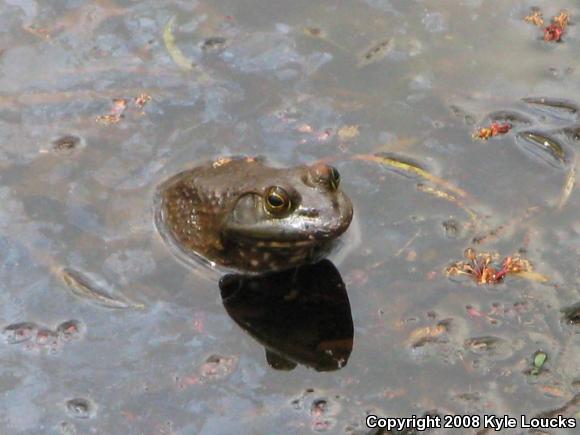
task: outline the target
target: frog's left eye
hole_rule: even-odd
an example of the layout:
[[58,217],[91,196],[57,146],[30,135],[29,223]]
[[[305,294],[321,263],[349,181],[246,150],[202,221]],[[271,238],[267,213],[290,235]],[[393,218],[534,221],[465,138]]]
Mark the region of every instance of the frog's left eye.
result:
[[340,174],[337,169],[331,166],[329,169],[330,173],[329,175],[330,185],[333,190],[337,190],[339,186],[340,182]]
[[266,210],[274,215],[279,216],[287,212],[291,207],[291,201],[289,196],[287,192],[282,188],[278,186],[272,186],[267,189],[265,195],[265,204]]

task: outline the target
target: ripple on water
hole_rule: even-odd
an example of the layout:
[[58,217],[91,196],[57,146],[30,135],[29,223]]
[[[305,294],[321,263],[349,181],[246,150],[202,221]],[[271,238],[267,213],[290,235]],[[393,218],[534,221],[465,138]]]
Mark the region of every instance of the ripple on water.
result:
[[93,403],[89,400],[84,398],[72,398],[74,399],[67,400],[65,404],[66,410],[68,415],[74,418],[79,419],[87,419],[93,417],[96,413],[96,408]]
[[21,322],[6,326],[2,332],[3,337],[5,342],[9,344],[16,344],[26,342],[30,340],[36,336],[38,329],[38,325],[32,322]]
[[233,356],[214,355],[208,357],[204,363],[200,367],[199,372],[203,380],[208,381],[218,381],[223,380],[230,376],[236,369],[240,358]]
[[492,336],[481,336],[467,339],[464,343],[464,348],[479,356],[487,356],[495,360],[500,360],[508,358],[513,354],[513,348],[509,340],[503,338]]
[[326,394],[322,391],[318,391],[308,387],[301,395],[291,400],[290,404],[293,410],[305,413],[308,417],[310,421],[310,427],[312,431],[319,432],[325,432],[333,430],[337,424],[337,416],[342,412],[342,407],[339,400],[341,396]]
[[54,353],[61,348],[63,344],[80,338],[85,329],[84,324],[77,320],[69,320],[62,323],[53,329],[39,325],[33,322],[20,322],[8,325],[3,330],[1,334],[5,343],[23,346],[25,350],[47,351]]

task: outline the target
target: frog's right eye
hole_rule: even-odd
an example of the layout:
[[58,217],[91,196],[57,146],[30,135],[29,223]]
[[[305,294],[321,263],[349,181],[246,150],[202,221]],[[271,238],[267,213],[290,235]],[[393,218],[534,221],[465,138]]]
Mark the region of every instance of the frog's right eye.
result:
[[267,189],[265,193],[265,207],[268,212],[276,216],[280,216],[284,214],[290,210],[291,206],[291,201],[289,196],[287,192],[282,188],[278,186],[272,186]]
[[340,182],[340,174],[337,169],[331,166],[329,168],[329,179],[330,185],[332,190],[337,190],[339,186]]

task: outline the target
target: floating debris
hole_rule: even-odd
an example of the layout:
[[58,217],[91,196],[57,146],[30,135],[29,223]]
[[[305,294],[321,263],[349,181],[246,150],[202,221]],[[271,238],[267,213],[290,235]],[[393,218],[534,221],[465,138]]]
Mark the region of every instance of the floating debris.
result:
[[176,65],[185,71],[191,71],[195,68],[195,63],[190,59],[186,57],[176,44],[175,37],[173,32],[173,28],[175,20],[175,16],[173,16],[168,22],[165,27],[163,33],[163,40],[166,48],[171,58]]
[[569,307],[562,309],[563,317],[564,321],[569,324],[572,325],[580,326],[580,302]]
[[578,106],[570,101],[562,99],[557,99],[542,97],[528,97],[521,99],[526,103],[532,105],[538,106],[558,112],[563,112],[569,115],[576,115],[578,111]]
[[513,348],[511,342],[508,340],[500,337],[492,336],[480,336],[466,339],[464,342],[464,348],[474,354],[481,356],[493,357],[494,360],[509,358],[513,353]]
[[537,26],[543,26],[544,24],[543,14],[541,10],[537,7],[533,7],[528,15],[524,17],[524,21],[527,23]]
[[561,209],[565,206],[569,199],[571,195],[575,185],[576,181],[576,168],[572,167],[568,173],[564,182],[561,194],[559,199],[557,209]]
[[78,136],[70,135],[66,135],[53,141],[53,150],[61,152],[71,152],[81,144],[82,140]]
[[552,23],[544,29],[544,41],[548,41],[560,42],[564,29],[556,23]]
[[569,23],[570,15],[566,10],[562,10],[558,15],[552,18],[552,23],[544,28],[544,41],[560,42],[566,28]]
[[542,371],[543,367],[547,361],[548,357],[548,355],[544,352],[540,350],[534,354],[533,361],[533,367],[529,370],[529,374],[535,376],[536,376]]
[[141,93],[141,94],[136,97],[135,96],[134,102],[136,107],[140,109],[143,109],[151,100],[151,96],[145,93]]
[[360,131],[360,127],[357,125],[347,125],[340,127],[337,132],[338,138],[343,141],[346,141],[351,140],[355,138],[359,135]]
[[394,42],[392,38],[382,40],[377,43],[372,44],[369,48],[366,49],[360,57],[358,62],[357,67],[361,68],[384,59],[389,52],[394,48]]
[[59,337],[56,332],[45,328],[43,328],[38,330],[36,335],[35,344],[41,348],[47,348],[49,347],[53,349],[57,346],[59,341]]
[[489,127],[481,127],[476,130],[476,132],[471,136],[475,139],[479,139],[486,140],[493,136],[502,135],[508,133],[513,126],[509,123],[504,123],[492,122]]
[[[560,42],[565,30],[570,23],[570,13],[566,10],[562,10],[559,14],[553,17],[550,24],[543,29],[544,36],[543,39],[549,42]],[[527,16],[524,17],[524,21],[530,24],[540,27],[544,25],[543,13],[538,7],[534,7]]]
[[119,122],[123,117],[124,112],[127,108],[128,100],[121,98],[113,99],[113,105],[109,113],[104,115],[100,115],[96,117],[96,121],[105,124],[114,124]]
[[517,138],[523,139],[523,144],[528,151],[545,161],[551,165],[560,168],[567,163],[567,157],[563,146],[555,139],[541,132],[525,131],[518,133]]
[[408,345],[414,348],[421,347],[430,343],[446,341],[443,335],[449,332],[452,319],[445,319],[440,321],[434,326],[421,327],[412,331],[407,340]]
[[79,338],[84,330],[84,324],[76,320],[70,320],[64,322],[57,326],[56,331],[60,339],[64,341],[71,341]]
[[324,34],[321,28],[315,27],[305,27],[304,29],[303,27],[303,31],[307,36],[316,37],[324,37]]
[[81,331],[84,331],[84,326],[81,322],[74,320],[63,322],[63,323],[56,328],[42,327],[33,322],[22,322],[9,325],[4,328],[2,332],[2,336],[7,344],[13,344],[24,345],[25,349],[30,350],[47,350],[56,351],[62,343],[80,338]]
[[568,11],[566,10],[562,10],[558,15],[553,17],[552,20],[553,23],[558,25],[563,29],[565,29],[570,22],[570,15]]
[[222,37],[210,37],[208,38],[207,38],[202,42],[200,47],[203,51],[207,51],[221,49],[226,44],[227,40],[226,38]]
[[[103,124],[115,124],[125,117],[125,113],[129,108],[129,102],[132,101],[135,108],[142,110],[151,100],[151,96],[144,92],[141,92],[137,97],[131,98],[114,98],[112,107],[108,114],[100,115],[96,117],[96,121]],[[145,113],[141,111],[140,114],[142,115]]]
[[530,274],[532,271],[532,267],[528,260],[523,259],[517,255],[505,257],[500,263],[499,258],[499,254],[483,253],[477,254],[473,248],[469,248],[465,250],[464,255],[467,261],[463,260],[457,262],[446,268],[445,273],[448,276],[466,275],[472,277],[477,284],[499,284],[509,274],[517,274],[522,275],[529,279],[542,281],[547,280],[543,275],[537,274]]
[[142,304],[133,303],[125,300],[113,297],[92,281],[93,280],[81,272],[68,268],[62,268],[56,272],[67,285],[74,295],[104,307],[117,309],[136,308],[145,308]]
[[202,381],[219,381],[224,379],[231,375],[236,370],[239,361],[239,357],[226,355],[210,355],[198,370]]
[[16,344],[25,342],[30,340],[35,337],[39,328],[38,325],[32,322],[21,322],[6,326],[2,331],[2,335],[4,339],[7,344]]
[[65,405],[68,413],[71,417],[79,419],[87,419],[93,417],[95,413],[94,406],[89,400],[82,398],[75,398],[67,401]]

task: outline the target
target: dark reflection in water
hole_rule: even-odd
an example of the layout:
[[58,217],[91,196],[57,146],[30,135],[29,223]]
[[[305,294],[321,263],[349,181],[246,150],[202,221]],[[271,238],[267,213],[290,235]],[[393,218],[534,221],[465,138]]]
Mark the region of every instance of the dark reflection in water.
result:
[[228,275],[222,278],[219,285],[224,306],[233,320],[266,348],[266,359],[272,368],[280,370],[291,370],[299,363],[319,371],[330,371],[337,370],[345,366],[351,353],[353,345],[353,324],[350,305],[345,285],[336,267],[328,259],[318,263],[280,272],[256,276]]

